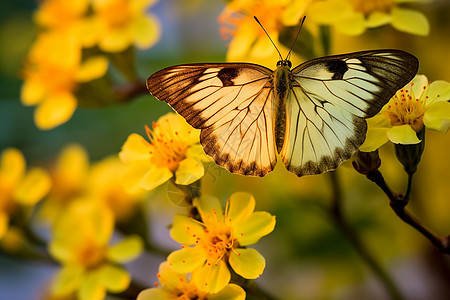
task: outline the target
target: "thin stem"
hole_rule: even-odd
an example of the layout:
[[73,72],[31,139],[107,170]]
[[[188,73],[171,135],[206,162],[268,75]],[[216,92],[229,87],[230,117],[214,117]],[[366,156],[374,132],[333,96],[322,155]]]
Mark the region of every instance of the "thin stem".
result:
[[141,80],[138,81],[114,87],[113,88],[115,94],[119,100],[120,102],[125,103],[138,97],[149,93],[144,83],[143,84]]
[[[408,198],[400,194],[394,194],[391,190],[387,185],[380,171],[376,170],[377,171],[373,171],[366,175],[367,178],[379,186],[387,196],[389,198],[391,207],[400,219],[414,228],[418,231],[424,236],[441,252],[446,254],[450,254],[450,236],[448,236],[441,238],[438,237],[433,233],[418,222],[405,208],[408,202]],[[412,176],[411,174],[408,181],[412,180]],[[408,186],[412,185],[408,182]],[[411,190],[410,186],[408,189]]]
[[407,188],[405,194],[404,198],[406,202],[407,200],[408,202],[409,198],[411,192],[412,184],[413,174],[415,173],[409,173],[408,176]]
[[389,275],[376,260],[372,255],[369,250],[364,244],[356,232],[344,218],[341,206],[342,204],[342,195],[338,179],[337,173],[334,171],[330,173],[331,184],[333,192],[331,211],[334,221],[339,227],[339,228],[355,249],[366,264],[385,287],[392,299],[400,300],[404,298],[392,279]]

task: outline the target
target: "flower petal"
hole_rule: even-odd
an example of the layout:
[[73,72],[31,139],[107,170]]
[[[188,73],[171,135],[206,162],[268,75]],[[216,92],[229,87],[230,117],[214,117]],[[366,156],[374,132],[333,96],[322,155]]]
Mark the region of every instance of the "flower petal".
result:
[[215,294],[209,295],[208,296],[208,300],[245,300],[246,294],[244,290],[239,286],[235,284],[229,284],[219,292]]
[[232,224],[239,243],[242,247],[243,246],[254,244],[262,237],[268,234],[273,231],[276,222],[275,217],[267,212],[262,211],[253,213],[250,217],[237,223],[233,222]]
[[174,271],[170,266],[168,261],[165,261],[159,265],[158,278],[160,282],[162,287],[163,287],[167,290],[172,290],[176,289],[179,285],[181,280],[182,281],[186,281],[186,274],[182,274]]
[[76,185],[80,185],[84,183],[88,174],[90,165],[87,151],[79,144],[70,144],[65,146],[60,155],[57,162],[57,167],[58,177],[65,176],[64,181],[76,182]]
[[173,173],[166,167],[160,168],[154,166],[150,166],[150,168],[141,180],[140,179],[139,186],[142,188],[146,190],[152,190],[160,185],[164,183],[168,180],[173,177]]
[[101,281],[100,273],[95,271],[86,274],[81,286],[77,294],[80,300],[100,300],[104,299],[106,294],[106,290]]
[[167,300],[168,298],[168,296],[166,292],[160,288],[152,288],[141,291],[138,295],[137,300]]
[[387,131],[387,135],[390,141],[396,144],[415,144],[420,143],[420,141],[417,137],[416,132],[412,129],[410,125],[406,124],[404,125],[398,126],[394,126]]
[[150,143],[146,141],[143,137],[137,134],[133,133],[128,136],[128,137],[124,144],[123,144],[121,152],[119,153],[119,157],[123,162],[127,163],[139,160],[145,161],[150,159],[150,155],[149,152],[153,149]]
[[442,133],[446,133],[450,126],[450,103],[441,101],[442,102],[436,102],[429,106],[426,111],[423,120],[424,124],[427,128],[439,131]]
[[374,151],[379,148],[387,142],[389,141],[389,139],[387,135],[387,130],[388,132],[389,128],[373,128],[369,127],[366,135],[366,139],[362,145],[360,146],[359,150],[363,152],[369,152]]
[[175,251],[169,254],[167,258],[171,268],[176,272],[181,273],[187,273],[192,272],[201,267],[205,263],[206,259],[206,253],[200,247],[197,246],[193,247],[186,247],[180,250]]
[[199,236],[203,235],[204,227],[185,215],[175,215],[173,221],[173,225],[170,231],[170,234],[173,239],[179,243],[185,245],[193,245],[197,240]]
[[313,1],[308,8],[308,12],[307,15],[312,17],[310,18],[317,23],[329,25],[337,21],[339,21],[346,16],[350,14],[352,9],[350,4],[346,1],[332,0],[328,0],[324,1]]
[[428,94],[427,105],[429,104],[428,102],[444,101],[448,101],[450,98],[450,83],[442,80],[436,80],[438,81],[433,81],[429,86]]
[[77,100],[75,96],[69,93],[62,93],[49,97],[39,105],[35,111],[34,118],[35,123],[38,128],[42,130],[48,130],[60,125],[68,121],[72,116],[77,106]]
[[281,17],[283,25],[288,26],[297,26],[297,25],[299,21],[305,14],[306,9],[310,5],[311,1],[310,0],[304,1],[306,0],[293,0],[289,2],[289,3],[284,9]]
[[181,185],[189,185],[203,177],[204,173],[204,167],[201,161],[193,158],[186,158],[180,162],[178,167],[175,173],[175,179],[176,177],[175,183]]
[[75,77],[78,82],[87,82],[101,77],[107,72],[108,66],[108,59],[102,55],[90,57],[83,62],[80,66],[76,73]]
[[375,11],[369,15],[367,21],[366,19],[366,23],[367,27],[372,28],[379,27],[388,24],[391,20],[391,16],[388,14],[383,12],[379,12]]
[[83,278],[83,268],[76,266],[67,266],[59,270],[55,277],[51,287],[51,293],[55,295],[60,296],[68,295],[72,293],[77,289],[78,289],[82,282]]
[[14,195],[18,202],[25,205],[33,205],[43,198],[50,190],[51,186],[51,178],[45,170],[41,168],[32,168],[26,175],[17,187],[15,191]]
[[255,199],[251,194],[243,192],[238,192],[233,194],[232,194],[229,200],[229,204],[227,216],[228,219],[231,219],[232,222],[239,222],[242,220],[247,220],[252,214],[254,210],[255,206]]
[[132,24],[133,28],[132,30],[134,35],[134,43],[137,48],[143,49],[147,49],[151,47],[160,39],[161,33],[160,25],[156,17],[149,15],[138,19]]
[[138,236],[134,235],[135,236],[128,236],[118,243],[110,247],[107,252],[107,257],[111,260],[115,262],[127,262],[132,260],[139,256],[143,250],[143,243],[142,239]]
[[353,36],[359,35],[365,32],[366,28],[366,24],[364,16],[362,13],[354,13],[344,18],[339,22],[335,24],[336,29],[342,33]]
[[391,22],[392,26],[398,30],[409,33],[424,36],[428,35],[430,28],[429,23],[426,17],[421,13],[417,11],[409,9],[394,7],[391,12],[392,20]]
[[193,158],[203,162],[211,162],[213,161],[212,157],[211,157],[205,153],[203,147],[199,144],[194,144],[187,149],[186,153],[186,157],[191,158]]
[[[251,49],[250,54],[251,57],[261,58],[265,58],[270,56],[274,54],[276,50],[275,50],[273,46],[269,40],[263,36],[257,38]],[[276,31],[272,31],[268,33],[273,39],[274,41],[278,41],[278,39],[279,33]]]
[[6,148],[2,153],[0,159],[0,177],[2,181],[2,184],[5,184],[9,186],[15,186],[21,179],[25,175],[26,165],[25,159],[21,151],[17,149],[13,148]]
[[427,77],[424,75],[416,75],[412,81],[411,84],[408,84],[404,87],[409,90],[410,88],[412,91],[412,93],[416,99],[424,100],[426,101],[425,97],[426,97],[428,93],[424,93],[424,92],[428,86],[429,83]]
[[116,28],[118,29],[110,30],[106,34],[102,35],[98,44],[100,49],[106,52],[119,52],[124,50],[131,45],[131,32],[128,31],[128,28]]
[[210,264],[212,265],[205,264],[204,266],[193,273],[191,281],[199,288],[197,289],[210,293],[216,293],[223,289],[229,282],[231,278],[230,272],[224,260],[220,260],[217,264]]
[[256,41],[256,36],[250,36],[249,33],[255,32],[255,26],[249,22],[245,22],[244,24],[237,29],[234,37],[230,43],[228,47],[226,58],[227,61],[234,61],[246,55],[249,51],[252,45]]
[[217,215],[217,216],[221,216],[223,215],[223,211],[222,206],[220,202],[217,198],[208,196],[202,196],[202,197],[195,199],[194,204],[198,209],[200,214],[203,221],[207,220],[213,213]]
[[234,271],[239,275],[247,279],[254,279],[259,277],[263,273],[265,266],[265,260],[263,256],[259,252],[254,249],[249,248],[245,249],[244,248],[235,249],[237,253],[232,252],[229,259],[229,262]]
[[114,293],[118,293],[126,290],[129,285],[131,281],[131,278],[127,271],[122,268],[112,265],[104,265],[98,270],[101,283],[105,286],[107,290]]
[[142,190],[141,185],[140,187],[140,182],[145,175],[146,175],[148,171],[148,167],[145,163],[145,161],[138,161],[134,163],[129,165],[128,165],[122,177],[122,183],[125,189],[131,193],[138,192],[136,191]]
[[6,213],[2,211],[0,211],[0,240],[3,238],[7,231],[9,226],[9,214]]
[[27,106],[36,105],[42,102],[45,98],[47,91],[44,84],[41,82],[37,80],[29,79],[25,78],[25,80],[21,88],[21,101],[23,105]]

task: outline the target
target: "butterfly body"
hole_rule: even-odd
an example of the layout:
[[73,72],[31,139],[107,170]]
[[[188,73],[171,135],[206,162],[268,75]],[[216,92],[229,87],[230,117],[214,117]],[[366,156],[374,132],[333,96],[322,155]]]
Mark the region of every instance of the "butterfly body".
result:
[[245,175],[264,176],[273,169],[279,154],[287,169],[299,176],[317,174],[334,169],[344,160],[349,158],[364,141],[367,128],[365,119],[374,116],[394,94],[414,77],[418,68],[418,60],[411,54],[398,50],[372,50],[332,56],[310,60],[292,69],[290,60],[281,60],[274,71],[260,65],[245,63],[191,64],[174,66],[158,71],[147,79],[147,87],[151,94],[170,105],[194,127],[201,130],[200,140],[204,149],[217,163],[232,172]]
[[270,85],[274,87],[274,92],[273,103],[275,114],[274,113],[275,118],[274,122],[275,126],[274,130],[275,134],[275,140],[278,154],[280,152],[283,145],[285,133],[286,121],[286,102],[288,99],[288,94],[292,87],[292,74],[290,68],[291,64],[290,61],[279,61],[275,70],[273,74],[273,80]]

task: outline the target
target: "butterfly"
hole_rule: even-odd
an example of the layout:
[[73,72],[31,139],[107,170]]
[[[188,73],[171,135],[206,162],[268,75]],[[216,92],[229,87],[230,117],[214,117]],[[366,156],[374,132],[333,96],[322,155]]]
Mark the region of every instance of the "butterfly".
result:
[[200,141],[206,153],[212,157],[218,165],[225,167],[231,172],[245,175],[264,176],[274,168],[279,154],[286,168],[298,176],[318,174],[336,169],[339,164],[350,157],[364,141],[367,130],[366,118],[376,115],[396,92],[412,80],[418,69],[418,61],[415,56],[400,50],[385,49],[357,52],[312,59],[292,69],[288,54],[285,60],[281,56],[274,70],[253,63],[201,63],[177,65],[160,70],[149,77],[146,83],[150,94],[167,103],[191,125],[201,130]]

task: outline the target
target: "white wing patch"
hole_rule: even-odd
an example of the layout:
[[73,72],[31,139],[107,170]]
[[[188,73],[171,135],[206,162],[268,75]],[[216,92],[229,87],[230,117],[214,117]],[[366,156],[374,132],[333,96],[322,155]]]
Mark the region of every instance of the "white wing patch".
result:
[[300,176],[304,175],[317,174],[336,168],[341,162],[349,157],[358,146],[360,138],[364,139],[364,135],[366,131],[366,122],[361,118],[357,118],[350,112],[340,107],[327,102],[319,102],[316,98],[312,98],[299,87],[294,87],[288,98],[286,117],[286,138],[281,151],[282,159],[287,169],[295,173]]

